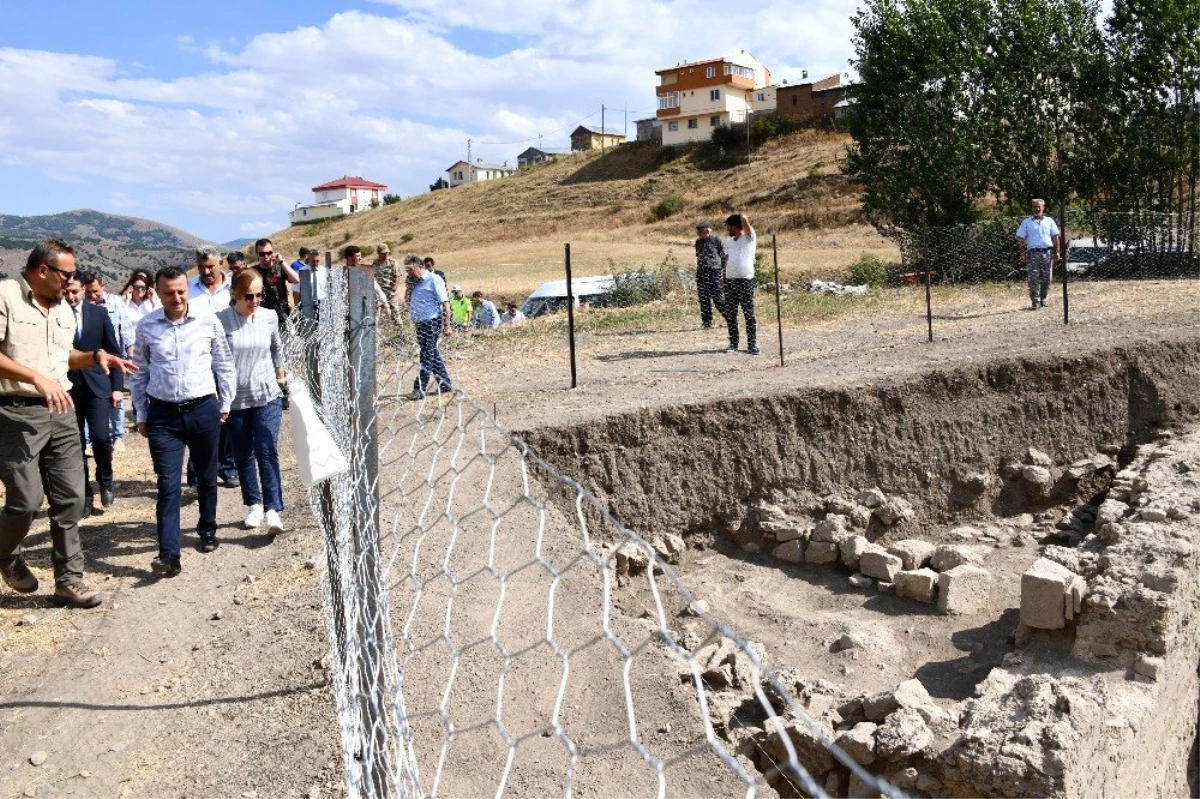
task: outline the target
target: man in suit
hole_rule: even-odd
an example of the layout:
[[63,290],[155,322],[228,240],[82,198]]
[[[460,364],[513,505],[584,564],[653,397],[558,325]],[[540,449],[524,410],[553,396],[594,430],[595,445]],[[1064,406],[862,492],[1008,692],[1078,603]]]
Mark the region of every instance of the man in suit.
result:
[[[82,440],[85,423],[91,432],[92,454],[100,493],[102,510],[96,510],[86,457],[84,463],[85,489],[85,516],[101,513],[113,503],[113,441],[111,427],[108,423],[111,410],[123,400],[123,373],[115,368],[107,374],[97,365],[68,373],[72,388],[70,392],[75,408],[76,418]],[[75,323],[74,349],[88,351],[100,350],[123,355],[111,318],[104,307],[83,301],[83,287],[78,277],[73,277],[64,287],[64,297],[71,307]]]

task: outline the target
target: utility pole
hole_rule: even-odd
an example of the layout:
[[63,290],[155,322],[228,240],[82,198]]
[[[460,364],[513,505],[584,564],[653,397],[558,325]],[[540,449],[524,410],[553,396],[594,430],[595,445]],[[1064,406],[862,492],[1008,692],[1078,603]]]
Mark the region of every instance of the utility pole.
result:
[[472,162],[472,139],[469,138],[467,142],[468,146],[467,161],[468,165],[470,166]]
[[602,155],[605,150],[605,107],[602,103],[602,114],[601,135]]
[[628,140],[628,108],[626,103],[624,110],[624,135],[627,142]]

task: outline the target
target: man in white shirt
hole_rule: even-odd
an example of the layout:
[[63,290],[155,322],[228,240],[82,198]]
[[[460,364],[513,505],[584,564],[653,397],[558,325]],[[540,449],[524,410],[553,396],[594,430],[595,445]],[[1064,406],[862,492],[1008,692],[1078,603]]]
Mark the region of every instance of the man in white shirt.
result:
[[[217,248],[210,245],[204,245],[194,250],[198,275],[188,281],[188,308],[190,313],[197,316],[215,314],[229,307],[231,299],[230,292],[231,278],[221,270],[222,257]],[[219,443],[218,477],[226,488],[239,488],[240,482],[232,447],[222,426]],[[194,460],[189,456],[186,474],[187,490],[184,502],[190,502],[196,493],[196,477]]]
[[730,239],[726,246],[727,259],[725,273],[725,313],[729,336],[729,346],[725,352],[737,352],[739,344],[738,309],[741,308],[745,321],[748,353],[753,356],[761,355],[756,343],[756,321],[754,305],[756,233],[745,214],[733,214],[726,219],[726,226]]
[[[304,271],[311,271],[313,275],[313,283],[314,301],[318,310],[327,290],[328,280],[328,270],[320,261],[320,251],[303,248],[304,256],[303,263],[296,270],[298,274]],[[296,306],[300,308],[301,294],[297,283],[292,290]]]
[[1021,252],[1022,259],[1027,269],[1027,283],[1033,311],[1045,307],[1052,276],[1053,261],[1061,256],[1061,237],[1059,228],[1052,218],[1044,214],[1045,202],[1041,199],[1033,199],[1032,204],[1032,215],[1022,220],[1016,234]]
[[222,256],[217,248],[210,245],[205,245],[196,249],[195,256],[198,275],[188,282],[188,304],[191,314],[217,313],[230,305],[230,279],[221,269]]

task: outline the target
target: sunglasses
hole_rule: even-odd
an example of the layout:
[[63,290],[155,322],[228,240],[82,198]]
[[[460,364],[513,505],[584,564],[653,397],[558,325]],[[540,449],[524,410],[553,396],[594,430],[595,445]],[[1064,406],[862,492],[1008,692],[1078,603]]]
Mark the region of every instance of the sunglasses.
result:
[[69,281],[74,279],[78,274],[77,270],[73,270],[69,271],[60,269],[45,263],[47,268],[61,275],[64,281]]
[[258,293],[247,293],[243,295],[244,301],[248,302],[256,300],[261,301],[264,295],[261,291]]
[[265,251],[257,251],[258,257],[269,257],[275,254],[273,250],[267,250]]
[[146,284],[133,284],[132,287],[134,290],[144,291],[148,288]]

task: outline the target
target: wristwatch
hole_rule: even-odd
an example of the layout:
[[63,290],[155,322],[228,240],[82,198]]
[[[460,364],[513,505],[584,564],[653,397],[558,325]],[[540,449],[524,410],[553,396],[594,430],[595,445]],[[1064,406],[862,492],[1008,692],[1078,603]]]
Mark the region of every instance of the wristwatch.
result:
[[101,354],[105,351],[102,349],[95,349],[92,353],[94,364],[99,365],[101,360]]

